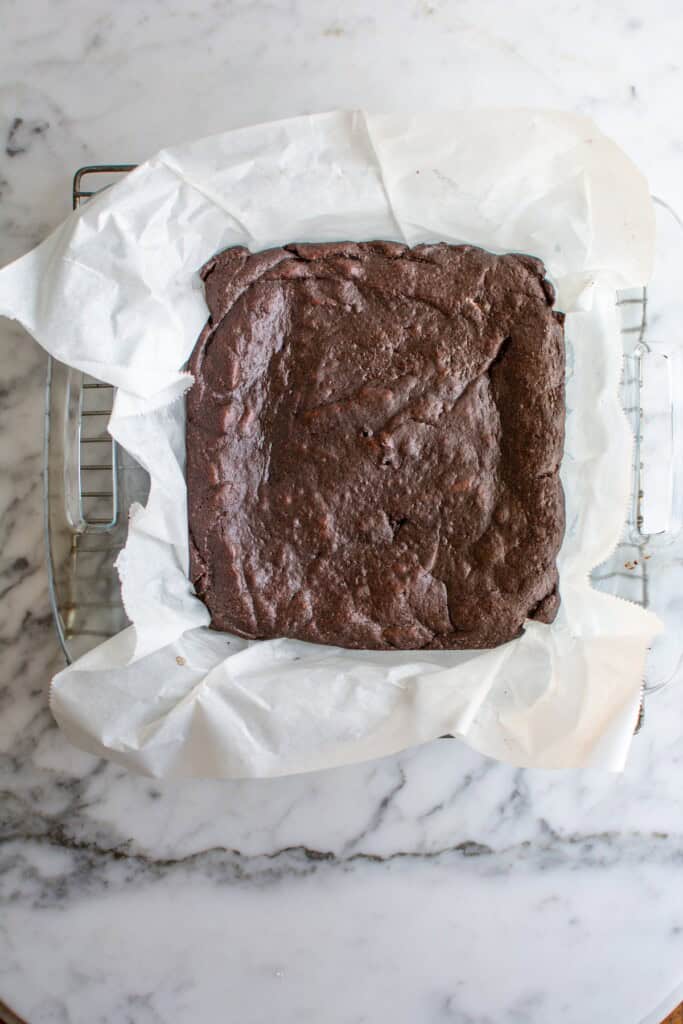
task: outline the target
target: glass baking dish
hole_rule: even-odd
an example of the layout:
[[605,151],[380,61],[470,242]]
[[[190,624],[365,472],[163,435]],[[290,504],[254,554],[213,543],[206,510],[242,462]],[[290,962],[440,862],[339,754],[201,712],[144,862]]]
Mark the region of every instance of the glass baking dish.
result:
[[[683,224],[667,204],[654,199],[658,222],[656,270],[649,288],[617,294],[624,342],[622,401],[634,434],[632,499],[627,510],[622,539],[612,556],[591,574],[595,587],[655,610],[667,627],[650,652],[643,693],[653,693],[674,678],[683,658],[683,638],[679,626],[683,601],[683,406],[683,350],[675,340],[676,269],[683,239]],[[148,476],[107,434],[107,420],[113,404],[113,388],[50,358],[47,372],[44,451],[44,516],[50,596],[56,629],[67,663],[127,626],[114,561],[126,539],[129,506],[147,500]],[[132,164],[82,167],[73,178],[73,208],[132,169]]]

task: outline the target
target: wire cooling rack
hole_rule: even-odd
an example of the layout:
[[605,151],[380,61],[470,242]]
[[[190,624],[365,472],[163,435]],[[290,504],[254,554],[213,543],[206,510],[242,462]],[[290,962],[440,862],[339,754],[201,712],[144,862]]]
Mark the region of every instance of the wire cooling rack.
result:
[[[124,543],[130,503],[147,500],[148,476],[106,431],[115,396],[113,387],[50,359],[48,369],[45,424],[45,523],[51,603],[57,632],[67,663],[116,633],[127,624],[114,563]],[[653,535],[645,522],[645,474],[642,397],[645,368],[651,352],[648,340],[648,290],[642,289],[618,295],[625,352],[621,400],[634,432],[633,492],[622,541],[606,564],[593,571],[594,586],[647,607],[651,605],[653,572],[658,564],[651,554]],[[73,179],[73,204],[74,210],[134,168],[133,164],[90,165],[79,169]],[[659,678],[644,683],[644,693],[660,688],[666,680]]]
[[[148,484],[147,475],[116,443],[106,431],[115,396],[114,387],[50,358],[47,375],[44,450],[45,529],[50,597],[56,629],[66,661],[70,662],[105,639],[119,632],[128,622],[121,601],[114,561],[125,542],[128,509],[134,500],[146,500]],[[82,166],[73,178],[72,203],[74,210],[134,168],[134,164]]]

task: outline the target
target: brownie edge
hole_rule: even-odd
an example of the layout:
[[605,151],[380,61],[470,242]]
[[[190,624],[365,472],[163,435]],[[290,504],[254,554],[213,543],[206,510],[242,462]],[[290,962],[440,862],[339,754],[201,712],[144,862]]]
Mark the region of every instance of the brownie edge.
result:
[[218,254],[201,269],[210,315],[188,364],[195,381],[187,396],[186,447],[191,580],[210,612],[212,627],[250,638],[283,637],[364,649],[469,649],[495,647],[521,634],[526,618],[552,622],[559,606],[556,558],[564,534],[564,500],[559,474],[565,423],[563,314],[553,311],[554,292],[540,259],[518,254],[495,255],[478,248],[440,243],[414,247],[382,241],[361,243],[293,244],[255,254],[240,246]]

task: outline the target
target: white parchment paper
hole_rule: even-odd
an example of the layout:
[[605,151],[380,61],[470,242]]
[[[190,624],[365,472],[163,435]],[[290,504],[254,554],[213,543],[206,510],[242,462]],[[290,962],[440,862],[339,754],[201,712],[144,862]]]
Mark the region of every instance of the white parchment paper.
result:
[[[128,543],[119,561],[124,602],[133,625],[54,677],[50,706],[73,743],[152,776],[267,776],[312,770],[381,756],[446,733],[456,734],[480,751],[513,764],[550,767],[597,764],[618,770],[624,762],[635,723],[648,646],[660,627],[652,613],[591,589],[588,574],[617,544],[629,496],[631,437],[617,397],[621,350],[614,289],[639,286],[650,277],[655,225],[646,182],[621,151],[585,118],[549,112],[510,110],[405,116],[341,112],[297,118],[235,131],[163,151],[64,222],[42,245],[0,272],[0,313],[16,318],[58,359],[119,387],[109,431],[150,473],[148,506],[132,510]],[[184,392],[191,382],[183,368],[207,315],[198,269],[217,250],[240,243],[256,250],[288,242],[375,238],[475,243],[495,251],[519,250],[541,257],[558,289],[557,307],[568,312],[567,437],[562,472],[567,504],[567,533],[559,558],[562,606],[553,626],[530,622],[523,637],[497,649],[483,652],[357,652],[285,640],[250,642],[208,630],[208,611],[193,595],[189,581],[184,456]]]

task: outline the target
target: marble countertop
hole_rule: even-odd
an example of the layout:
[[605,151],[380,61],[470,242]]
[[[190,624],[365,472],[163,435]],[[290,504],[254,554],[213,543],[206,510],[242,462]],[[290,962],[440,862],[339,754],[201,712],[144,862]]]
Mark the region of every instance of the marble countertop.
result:
[[[683,984],[683,825],[681,679],[648,701],[647,721],[623,776],[518,771],[487,761],[453,741],[440,741],[380,762],[316,775],[263,782],[162,784],[132,776],[68,746],[46,708],[47,681],[61,662],[49,611],[42,539],[41,461],[44,354],[15,324],[0,322],[0,594],[0,999],[31,1024],[183,1024],[389,1021],[393,1024],[584,1024],[595,1021],[656,1024],[680,997]],[[389,110],[476,104],[551,106],[589,114],[639,162],[656,193],[683,209],[683,132],[681,125],[683,14],[676,0],[598,6],[582,0],[557,13],[528,0],[398,0],[369,3],[295,0],[148,0],[113,7],[103,0],[5,1],[0,49],[0,264],[31,248],[68,212],[71,173],[83,163],[139,161],[168,143],[260,120],[341,106]],[[671,557],[672,603],[683,590],[683,557]]]

